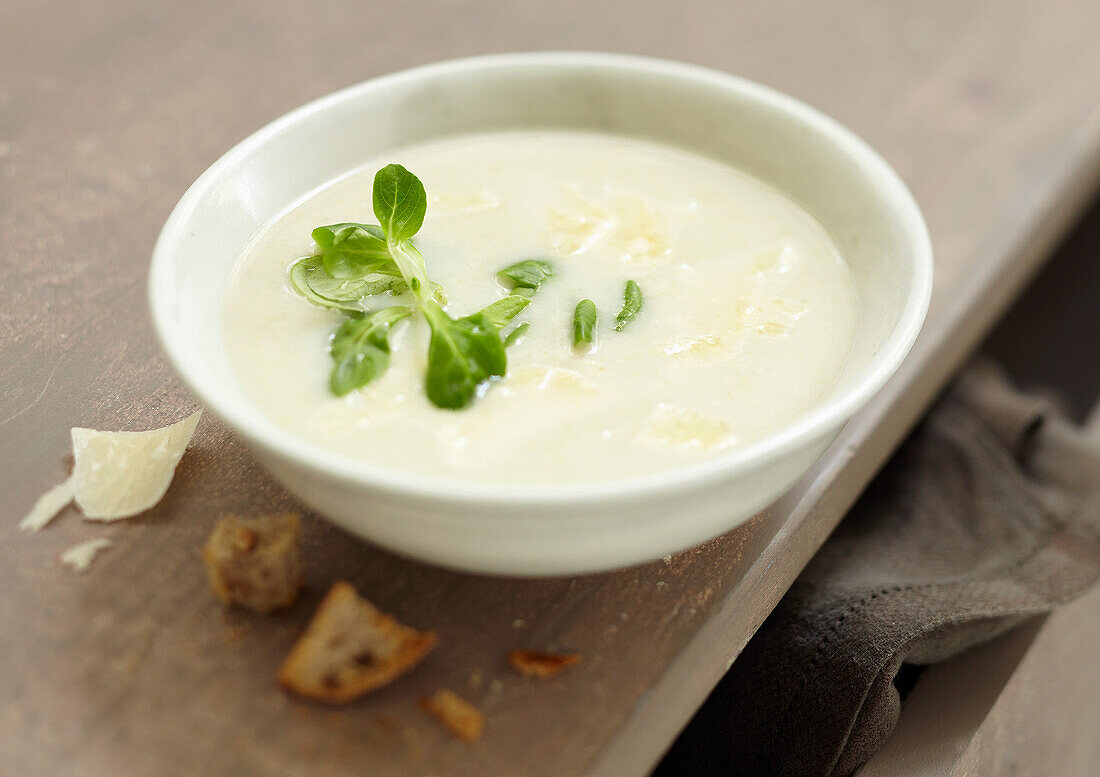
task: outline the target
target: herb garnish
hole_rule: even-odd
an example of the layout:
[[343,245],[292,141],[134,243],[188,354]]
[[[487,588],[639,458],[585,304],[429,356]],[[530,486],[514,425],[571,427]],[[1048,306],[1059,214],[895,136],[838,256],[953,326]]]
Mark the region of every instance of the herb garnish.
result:
[[518,342],[530,327],[530,323],[525,321],[516,326],[505,338],[503,342],[504,347],[507,348]]
[[368,314],[349,317],[336,331],[332,339],[330,350],[335,365],[330,376],[330,389],[336,396],[342,396],[366,384],[383,373],[388,366],[390,355],[388,335],[393,325],[412,314],[412,310],[404,306],[393,306]]
[[391,277],[373,272],[356,277],[338,278],[331,275],[325,268],[321,257],[315,256],[300,260],[290,269],[290,280],[295,290],[315,304],[352,312],[364,312],[363,301],[366,297],[387,293],[396,295],[408,291],[408,286],[401,277]]
[[321,250],[318,255],[325,270],[331,277],[340,279],[357,278],[374,272],[400,278],[401,274],[390,255],[385,236],[379,226],[350,223],[343,223],[315,228],[311,236]]
[[598,312],[594,303],[589,299],[583,299],[577,304],[573,316],[573,337],[574,347],[579,350],[590,350],[594,341],[596,328],[598,321]]
[[[334,363],[329,382],[332,393],[341,397],[383,375],[390,362],[389,334],[399,322],[420,312],[431,329],[424,386],[429,400],[442,409],[457,409],[469,406],[490,380],[503,376],[507,368],[506,348],[518,342],[531,325],[523,321],[502,339],[502,332],[529,304],[543,282],[555,275],[551,263],[536,259],[522,260],[502,269],[496,275],[510,293],[471,315],[453,319],[440,305],[446,301],[439,286],[430,282],[424,257],[411,240],[421,229],[428,205],[422,181],[400,165],[391,164],[379,170],[374,179],[373,208],[379,224],[342,223],[315,228],[311,233],[318,252],[293,264],[288,280],[296,291],[312,303],[341,311],[348,316],[335,332],[329,348]],[[590,352],[595,342],[599,315],[595,304],[588,298],[577,303],[572,320],[574,349]],[[644,300],[638,283],[629,279],[624,290],[624,303],[616,318],[615,330],[622,331],[640,312]],[[374,309],[369,301],[385,293],[411,302]]]
[[499,333],[530,301],[525,298],[511,295],[495,302],[474,314],[458,319],[451,319],[434,300],[427,301],[421,308],[431,328],[425,388],[429,399],[440,408],[457,409],[464,407],[473,400],[481,384],[493,377],[502,377],[506,370],[505,347]]
[[423,185],[419,179],[400,165],[390,164],[378,171],[375,177],[373,189],[373,209],[384,233],[389,253],[407,283],[416,296],[423,302],[429,293],[429,285],[424,258],[410,241],[422,226],[426,211],[427,198]]
[[[501,272],[517,292],[494,302],[476,313],[454,320],[441,308],[442,291],[429,280],[424,258],[411,240],[423,225],[428,202],[421,180],[400,165],[390,164],[378,171],[374,179],[373,208],[380,225],[345,223],[316,228],[312,233],[318,252],[297,262],[290,270],[291,286],[309,301],[350,315],[333,334],[330,350],[334,363],[329,389],[339,397],[367,384],[385,372],[391,355],[388,337],[395,324],[419,311],[431,328],[425,386],[429,400],[441,408],[456,409],[468,406],[488,380],[505,375],[507,361],[501,331],[525,308],[542,281],[554,274],[549,264],[534,260],[517,263]],[[402,295],[412,292],[413,306],[398,305],[370,311],[366,301],[380,294]],[[523,324],[507,337],[510,345],[522,332]]]
[[543,281],[553,276],[554,272],[550,263],[542,260],[529,259],[518,262],[503,269],[498,272],[498,278],[510,288],[512,294],[524,296],[533,296]]
[[625,287],[624,294],[624,304],[616,319],[615,331],[622,331],[626,325],[636,317],[641,310],[643,299],[639,285],[633,280],[628,280]]
[[452,319],[432,300],[421,308],[431,328],[425,388],[429,399],[440,408],[455,409],[464,407],[473,400],[480,385],[491,378],[504,376],[506,368],[506,357],[503,343],[490,315],[484,311],[458,319]]
[[499,299],[484,308],[478,315],[485,315],[488,321],[499,329],[504,327],[530,303],[530,299],[514,295],[509,296]]

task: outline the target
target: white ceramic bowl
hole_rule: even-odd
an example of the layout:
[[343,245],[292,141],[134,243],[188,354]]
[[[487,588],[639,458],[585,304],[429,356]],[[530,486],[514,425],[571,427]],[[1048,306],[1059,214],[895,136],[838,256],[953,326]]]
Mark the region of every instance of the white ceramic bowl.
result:
[[[190,187],[170,216],[155,247],[150,276],[151,307],[156,328],[171,363],[202,402],[241,436],[261,462],[308,505],[355,533],[398,552],[451,567],[498,574],[541,576],[604,570],[650,560],[691,546],[739,525],[790,487],[824,451],[843,425],[894,372],[916,338],[929,302],[932,276],[931,245],[921,213],[902,181],[870,147],[837,123],[796,100],[749,81],[697,67],[649,59],[586,53],[540,53],[494,56],[446,62],[374,79],[312,102],[269,124],[223,156]],[[278,427],[249,402],[230,369],[220,328],[223,287],[240,251],[260,228],[309,190],[394,148],[457,134],[520,128],[572,129],[630,135],[678,146],[727,162],[785,191],[826,225],[852,265],[861,307],[856,343],[836,390],[817,407],[761,441],[686,468],[643,478],[589,485],[514,490],[475,485],[464,486],[368,465],[319,448]]]

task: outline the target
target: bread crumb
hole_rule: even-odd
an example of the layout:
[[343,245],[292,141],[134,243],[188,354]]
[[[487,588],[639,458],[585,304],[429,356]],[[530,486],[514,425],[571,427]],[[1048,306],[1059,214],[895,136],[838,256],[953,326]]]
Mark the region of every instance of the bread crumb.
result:
[[448,689],[439,689],[433,696],[420,699],[421,708],[438,719],[450,732],[463,741],[470,742],[480,737],[484,723],[483,715],[477,708]]
[[564,669],[581,662],[582,658],[579,653],[567,653],[561,654],[527,650],[514,650],[508,653],[507,658],[512,667],[522,675],[534,677],[550,677],[556,675]]
[[36,532],[47,526],[74,498],[74,479],[71,475],[67,480],[53,487],[40,496],[26,516],[19,522],[19,529],[28,532]]
[[298,541],[300,517],[293,513],[283,513],[254,519],[227,516],[219,521],[204,546],[203,555],[211,586],[219,597],[228,604],[236,604],[261,613],[292,605],[303,582],[302,564]]
[[391,735],[396,733],[399,729],[399,725],[395,719],[388,715],[380,715],[375,718],[375,725],[387,734]]
[[387,684],[416,666],[436,644],[437,638],[433,631],[421,632],[400,623],[358,595],[354,587],[346,581],[337,581],[317,608],[305,632],[283,662],[277,677],[279,684],[286,690],[317,701],[332,703],[349,702]]
[[76,544],[61,553],[60,560],[62,564],[68,566],[78,572],[83,572],[87,570],[99,552],[112,546],[112,542],[105,538],[98,538]]

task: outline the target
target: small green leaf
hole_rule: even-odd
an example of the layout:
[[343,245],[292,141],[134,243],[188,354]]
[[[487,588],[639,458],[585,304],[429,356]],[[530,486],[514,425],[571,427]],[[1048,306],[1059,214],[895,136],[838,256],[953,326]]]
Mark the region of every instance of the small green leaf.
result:
[[426,212],[427,200],[424,187],[420,180],[401,165],[391,164],[378,171],[374,179],[373,198],[373,208],[388,241],[391,245],[402,243],[413,237],[421,228]]
[[493,325],[499,329],[504,327],[530,303],[530,299],[516,295],[510,295],[495,301],[478,312],[475,316],[480,315],[485,316]]
[[594,303],[587,298],[577,304],[573,316],[573,337],[574,347],[583,350],[589,350],[594,342],[596,328],[598,321],[598,312]]
[[401,274],[392,257],[383,232],[378,226],[353,223],[342,223],[313,229],[312,237],[320,250],[318,254],[322,260],[325,270],[334,278],[357,278],[370,273],[379,273],[399,277]]
[[314,256],[301,259],[291,267],[289,275],[291,284],[297,292],[310,301],[321,306],[352,312],[362,312],[364,298],[385,293],[399,295],[409,289],[402,279],[375,274],[348,279],[334,278],[328,274],[320,257]]
[[530,322],[522,322],[513,329],[505,338],[503,342],[504,347],[507,348],[516,343],[526,332],[530,326]]
[[484,310],[460,319],[452,319],[431,299],[421,303],[421,308],[431,328],[425,386],[428,397],[436,406],[446,409],[459,409],[468,405],[476,396],[480,386],[491,378],[503,376],[506,370],[507,360],[499,329]]
[[547,261],[530,259],[518,262],[498,271],[498,277],[505,286],[512,289],[512,293],[531,297],[539,288],[542,282],[555,274],[552,265]]
[[402,306],[392,306],[367,315],[348,318],[334,333],[330,347],[330,353],[335,363],[330,378],[330,389],[336,396],[342,396],[369,383],[383,373],[389,365],[390,351],[388,336],[392,326],[412,313],[412,309]]
[[616,319],[615,331],[622,331],[626,325],[636,317],[642,308],[643,300],[639,285],[633,280],[628,280],[625,287],[624,294],[624,304]]

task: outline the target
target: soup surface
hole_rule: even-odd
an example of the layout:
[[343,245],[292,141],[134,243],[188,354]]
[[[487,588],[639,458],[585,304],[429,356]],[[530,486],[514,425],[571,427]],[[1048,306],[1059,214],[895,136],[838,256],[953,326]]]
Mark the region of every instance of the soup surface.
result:
[[[555,484],[613,480],[671,469],[755,441],[787,424],[829,395],[844,365],[854,336],[859,311],[849,268],[822,224],[781,193],[725,165],[672,148],[606,136],[549,132],[471,136],[394,152],[312,193],[261,231],[242,254],[226,291],[223,320],[228,355],[247,394],[275,421],[307,441],[382,468],[466,481]],[[444,287],[453,318],[474,312],[507,293],[495,273],[520,259],[546,259],[555,271],[515,321],[531,323],[524,336],[508,349],[508,371],[465,410],[442,410],[428,402],[423,387],[429,329],[419,316],[398,323],[391,336],[392,359],[384,375],[342,398],[329,392],[329,339],[344,315],[312,304],[291,289],[288,267],[313,251],[312,228],[340,222],[377,223],[371,210],[374,172],[390,162],[399,162],[423,181],[428,199],[425,223],[415,239],[432,279]],[[572,313],[582,298],[594,300],[600,315],[595,349],[581,355],[572,348]],[[636,280],[644,297],[643,309],[621,332],[613,330],[627,280]]]

